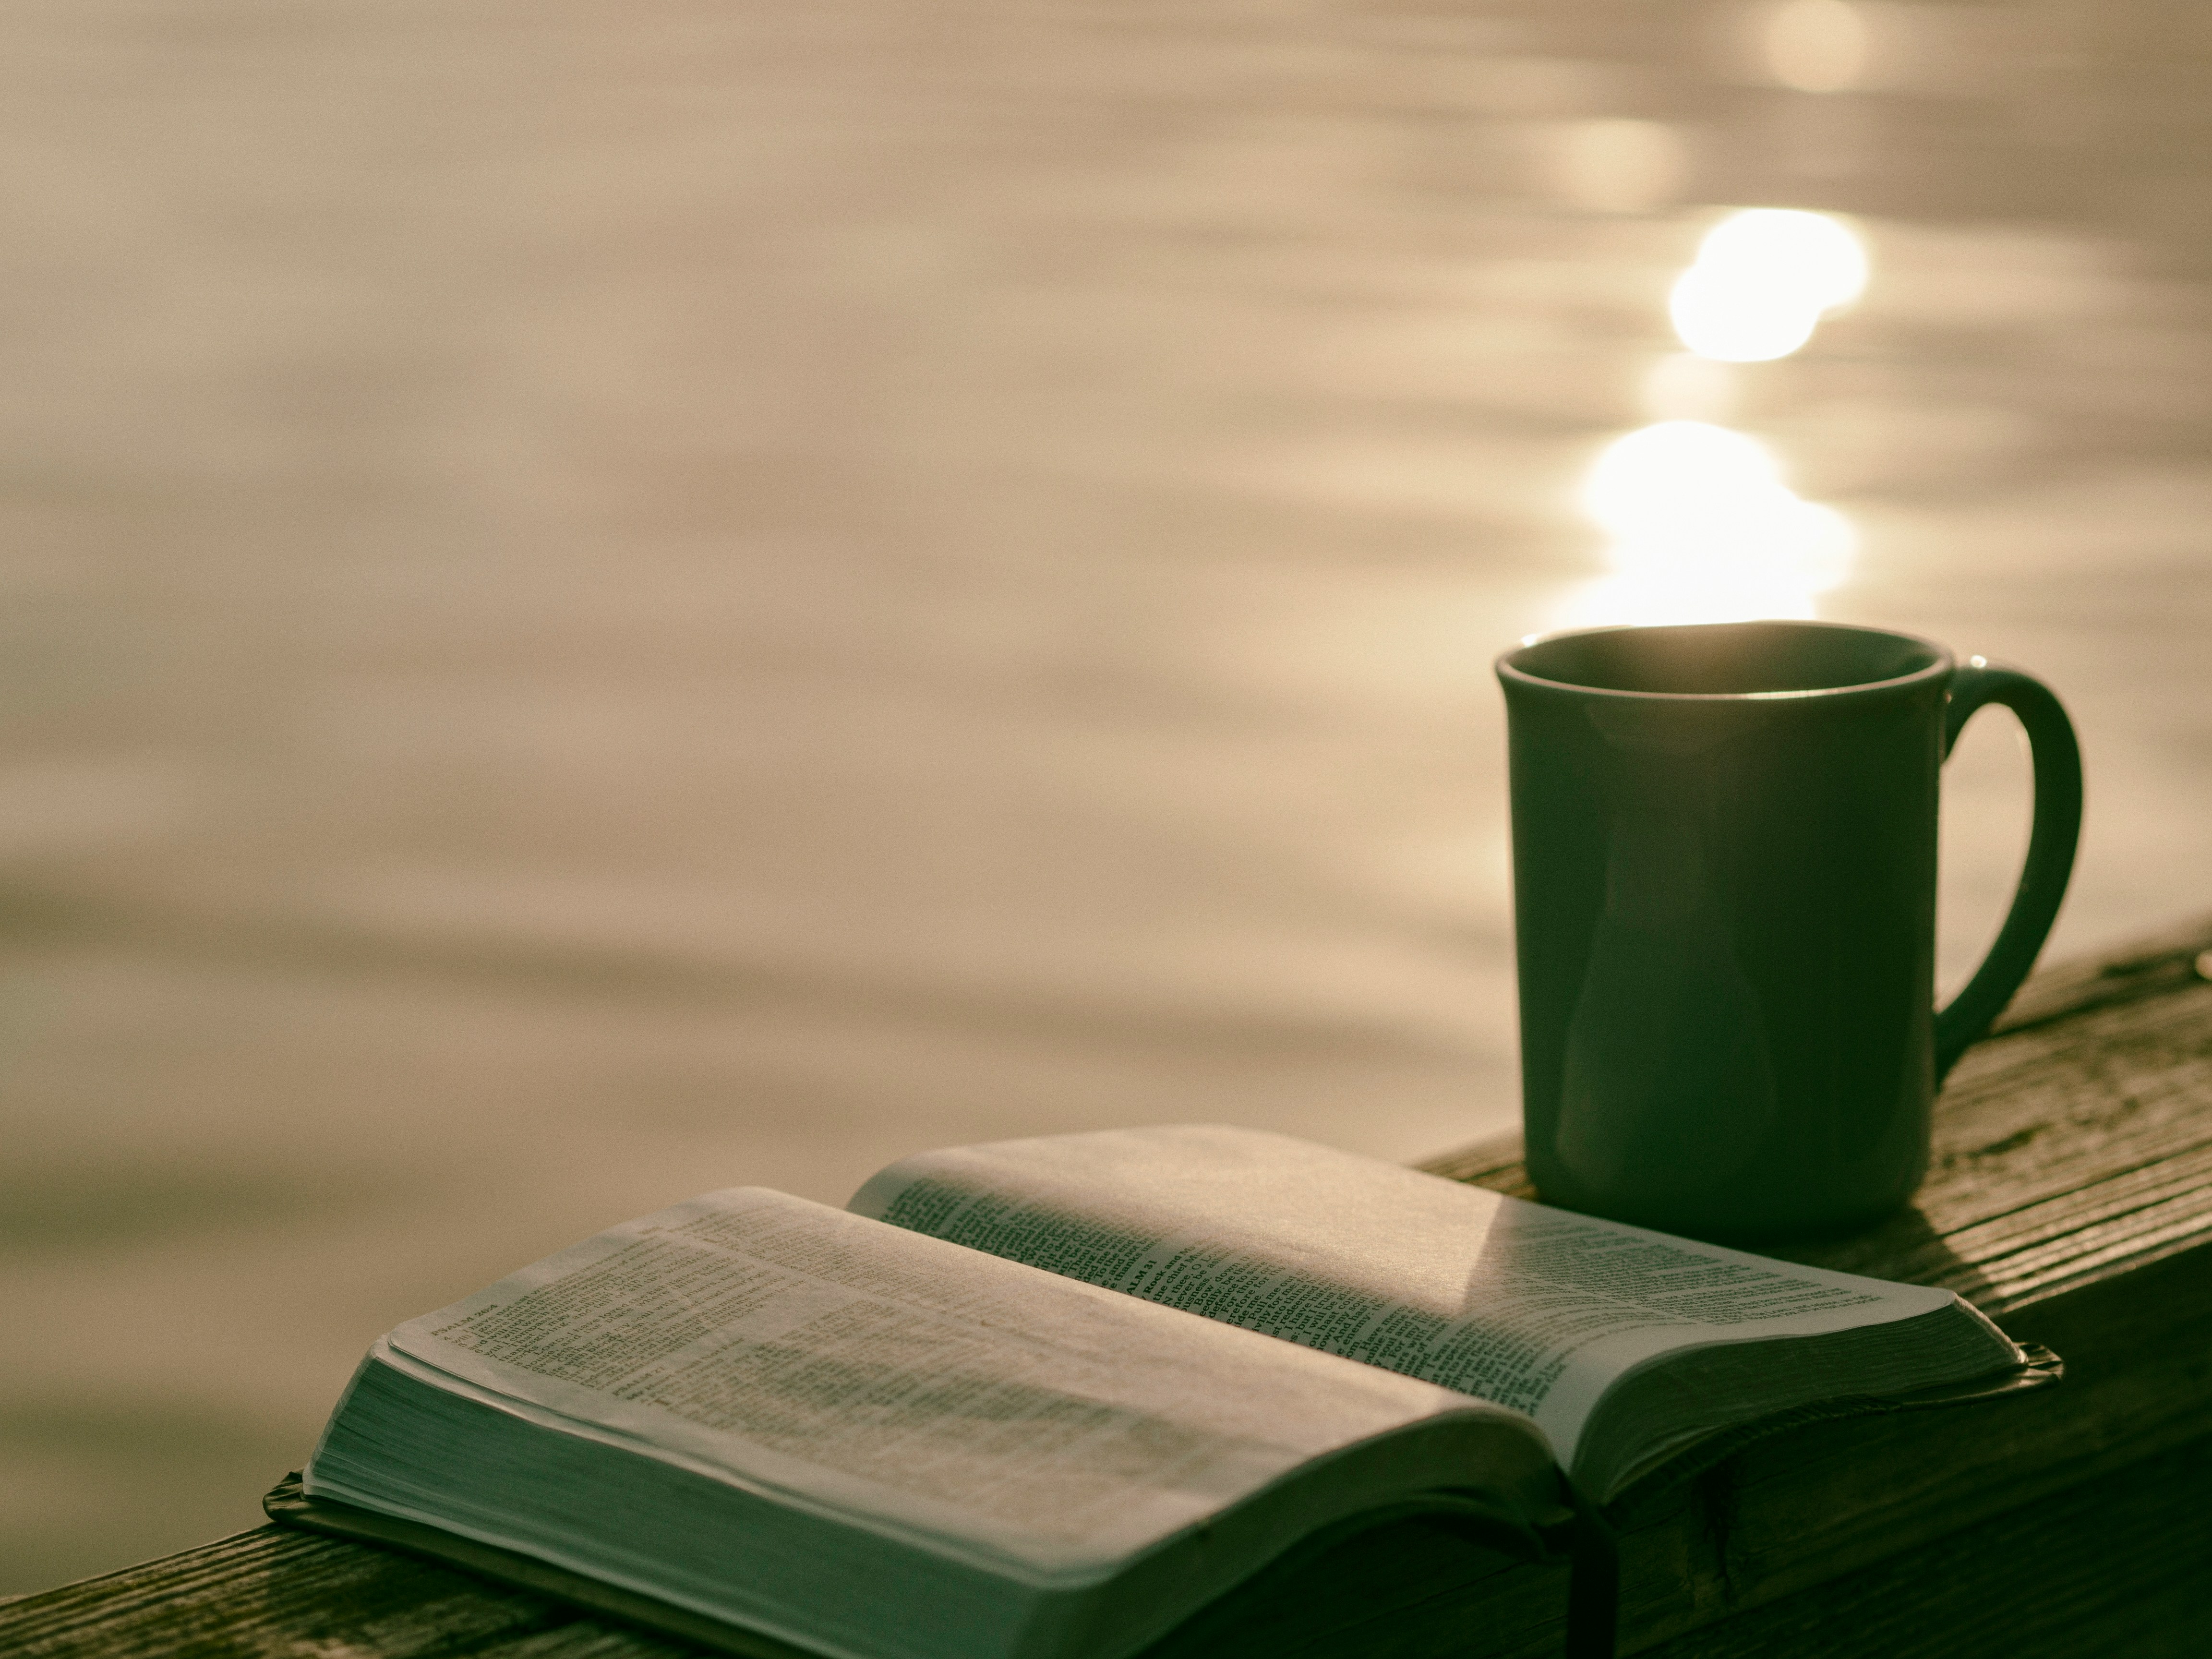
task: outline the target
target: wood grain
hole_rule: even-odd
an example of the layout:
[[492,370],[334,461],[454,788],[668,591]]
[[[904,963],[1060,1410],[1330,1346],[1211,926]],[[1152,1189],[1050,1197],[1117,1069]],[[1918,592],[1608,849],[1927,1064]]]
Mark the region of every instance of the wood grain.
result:
[[[1622,1652],[1668,1659],[1777,1653],[2059,1659],[2106,1651],[2154,1656],[2200,1651],[2212,1532],[2201,1495],[2212,1473],[2212,993],[2196,965],[2212,944],[2212,917],[2101,961],[2057,967],[2029,985],[2002,1028],[1962,1062],[1939,1105],[1936,1160],[1915,1208],[1869,1235],[1788,1253],[1802,1261],[1953,1286],[2068,1359],[2066,1383],[1972,1411],[1910,1413],[1809,1425],[1755,1443],[1691,1483],[1649,1494],[1625,1519]],[[0,1649],[28,1659],[179,1653],[234,1659],[659,1659],[696,1650],[372,1547],[264,1528],[104,1577],[0,1605]],[[1159,1644],[1155,1659],[1243,1652],[1407,1659],[1439,1653],[1532,1656],[1557,1652],[1563,1628],[1563,1570],[1513,1564],[1411,1523],[1351,1541],[1328,1565],[1263,1579]],[[1492,1143],[1442,1156],[1426,1167],[1502,1190],[1527,1190],[1515,1146]]]
[[574,1615],[539,1599],[503,1592],[469,1576],[385,1553],[268,1526],[177,1556],[28,1598],[5,1609],[0,1646],[27,1659],[58,1655],[191,1653],[230,1659],[290,1659],[304,1651],[408,1656],[494,1651],[496,1642],[574,1622]]
[[2166,1458],[2146,1460],[2039,1503],[2017,1505],[1978,1528],[1960,1530],[1923,1548],[1890,1553],[1875,1565],[1825,1583],[1817,1593],[1782,1600],[1643,1650],[1650,1659],[1771,1659],[1771,1656],[1819,1654],[1832,1659],[2191,1659],[2206,1651],[2207,1583],[2212,1581],[2212,1513],[2201,1497],[2212,1472],[2212,1441],[2199,1441]]

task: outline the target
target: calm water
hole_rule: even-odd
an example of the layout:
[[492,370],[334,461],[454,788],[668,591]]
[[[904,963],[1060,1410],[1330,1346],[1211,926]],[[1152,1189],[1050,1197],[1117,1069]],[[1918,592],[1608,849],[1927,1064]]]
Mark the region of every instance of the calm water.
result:
[[[2212,903],[2212,12],[2173,3],[1420,6],[908,3],[207,5],[40,0],[0,22],[0,1591],[38,1588],[250,1524],[375,1334],[598,1227],[710,1186],[756,1182],[830,1200],[914,1146],[1141,1121],[1225,1118],[1403,1159],[1510,1125],[1516,1108],[1497,649],[1562,621],[1784,613],[1886,623],[2039,670],[2069,699],[2089,757],[2092,816],[2057,951],[2090,950]],[[1991,714],[1952,766],[1943,960],[1955,978],[1993,925],[2021,843],[2023,764]],[[1827,243],[1705,240],[1745,205],[1832,215]]]

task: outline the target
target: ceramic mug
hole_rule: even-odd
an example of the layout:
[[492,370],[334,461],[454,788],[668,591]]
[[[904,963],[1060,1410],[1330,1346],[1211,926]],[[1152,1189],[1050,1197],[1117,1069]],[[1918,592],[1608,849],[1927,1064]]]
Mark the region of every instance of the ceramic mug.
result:
[[[2070,872],[2081,809],[2081,770],[2073,730],[2056,696],[2032,676],[1901,634],[1831,623],[1768,623],[1587,630],[1540,639],[1498,659],[1508,711],[1527,1168],[1544,1199],[1568,1207],[1700,1237],[1748,1241],[1850,1230],[1903,1205],[1925,1172],[1935,1091],[1964,1048],[1985,1032],[2030,969],[2056,915]],[[2004,927],[1968,985],[1940,1012],[1933,1006],[1939,769],[1968,716],[1992,702],[2016,713],[2033,747],[2034,809],[2029,852]]]

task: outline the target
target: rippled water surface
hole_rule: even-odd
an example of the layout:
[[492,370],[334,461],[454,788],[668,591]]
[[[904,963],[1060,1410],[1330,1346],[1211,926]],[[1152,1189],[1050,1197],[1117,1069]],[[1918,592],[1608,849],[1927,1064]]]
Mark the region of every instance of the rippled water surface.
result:
[[[1500,713],[1489,659],[1522,635],[1570,622],[1788,614],[1883,623],[2037,670],[2069,699],[2088,754],[2091,818],[2058,951],[2103,945],[2212,902],[2212,11],[2172,3],[1393,6],[1271,3],[213,4],[36,0],[1,21],[0,531],[0,1591],[33,1589],[249,1524],[375,1334],[598,1227],[708,1187],[757,1182],[831,1200],[914,1146],[1119,1122],[1227,1118],[1403,1159],[1510,1125],[1516,1107]],[[1993,714],[1954,760],[1946,830],[1944,971],[1955,981],[1994,925],[2022,841],[2023,763]]]

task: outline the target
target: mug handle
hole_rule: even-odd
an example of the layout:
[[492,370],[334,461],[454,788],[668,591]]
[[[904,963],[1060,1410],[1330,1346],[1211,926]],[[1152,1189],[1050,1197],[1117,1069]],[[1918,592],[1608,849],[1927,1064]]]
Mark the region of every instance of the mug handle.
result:
[[2075,735],[2062,705],[2049,687],[2021,671],[1977,657],[1956,669],[1948,694],[1942,754],[1946,761],[1969,717],[1985,704],[1999,703],[2015,713],[2030,742],[2033,779],[2033,805],[2030,842],[2019,884],[2003,925],[1987,955],[1966,986],[1935,1016],[1934,1073],[1938,1085],[1967,1048],[1986,1032],[2031,969],[2057,915],[2070,876],[2083,805],[2082,771]]

